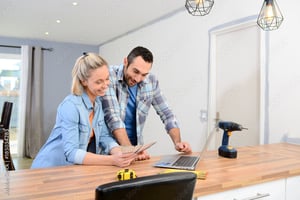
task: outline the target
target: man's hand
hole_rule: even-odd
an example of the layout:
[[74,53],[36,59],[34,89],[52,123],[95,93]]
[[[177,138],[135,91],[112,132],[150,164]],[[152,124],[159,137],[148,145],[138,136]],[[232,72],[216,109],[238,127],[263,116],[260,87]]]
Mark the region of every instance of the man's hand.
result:
[[145,151],[140,151],[142,152],[139,152],[135,160],[139,160],[138,161],[150,159],[150,155]]
[[180,129],[178,128],[173,128],[169,130],[169,134],[172,140],[175,145],[175,149],[180,152],[189,153],[193,152],[192,151],[190,146],[189,143],[185,142],[181,142],[180,131]]
[[177,151],[187,153],[191,153],[192,151],[190,146],[189,143],[185,142],[178,142],[177,144],[176,142],[175,148]]

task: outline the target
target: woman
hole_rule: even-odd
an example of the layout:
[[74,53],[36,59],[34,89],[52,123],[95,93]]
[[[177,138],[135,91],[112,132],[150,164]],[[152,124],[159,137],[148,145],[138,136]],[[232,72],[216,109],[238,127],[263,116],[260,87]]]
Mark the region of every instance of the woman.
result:
[[[93,53],[86,53],[78,58],[72,71],[72,85],[71,94],[66,97],[58,107],[57,112],[56,123],[47,141],[41,149],[32,164],[31,168],[42,168],[75,164],[92,165],[113,165],[121,167],[128,166],[135,159],[136,155],[132,154],[122,154],[119,146],[109,133],[106,125],[104,121],[104,116],[100,96],[103,96],[108,88],[109,82],[109,76],[108,65],[106,61],[98,55]],[[110,155],[103,155],[105,154],[112,154]]]

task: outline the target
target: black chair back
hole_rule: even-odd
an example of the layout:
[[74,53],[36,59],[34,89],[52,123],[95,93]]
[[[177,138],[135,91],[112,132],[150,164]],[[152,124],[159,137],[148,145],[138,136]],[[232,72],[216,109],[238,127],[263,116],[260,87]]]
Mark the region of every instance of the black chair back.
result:
[[12,110],[13,104],[12,102],[8,102],[6,101],[3,106],[1,119],[0,126],[0,137],[3,141],[2,149],[3,155],[2,155],[4,162],[5,167],[7,171],[15,170],[15,169],[11,156],[10,148],[9,135],[9,128]]
[[96,192],[95,197],[96,200],[190,200],[193,198],[193,194],[196,181],[196,174],[189,172],[177,172],[171,173],[154,175],[137,178],[129,180],[113,182],[102,185],[96,188]]
[[11,117],[12,110],[13,104],[12,102],[5,101],[3,107],[1,119],[1,123],[0,124],[4,127],[2,128],[8,129],[9,129],[9,128]]

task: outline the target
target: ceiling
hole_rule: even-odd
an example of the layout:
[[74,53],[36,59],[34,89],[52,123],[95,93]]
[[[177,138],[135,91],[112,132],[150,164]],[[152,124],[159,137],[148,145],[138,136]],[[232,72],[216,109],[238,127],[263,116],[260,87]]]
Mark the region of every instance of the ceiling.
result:
[[[50,0],[0,0],[0,36],[4,36],[22,38],[74,43],[94,45],[100,45],[121,36],[166,17],[178,11],[184,9],[185,0]],[[77,2],[77,6],[73,6],[73,2]],[[60,19],[60,23],[56,22]]]

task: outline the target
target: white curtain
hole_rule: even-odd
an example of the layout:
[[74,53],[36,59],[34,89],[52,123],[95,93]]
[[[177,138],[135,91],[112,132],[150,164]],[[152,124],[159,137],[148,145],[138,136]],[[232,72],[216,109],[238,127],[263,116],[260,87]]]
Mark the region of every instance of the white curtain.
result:
[[43,76],[43,63],[42,56],[43,52],[41,47],[22,46],[22,58],[23,64],[21,70],[20,95],[20,102],[19,123],[20,130],[18,138],[18,154],[27,157],[34,158],[38,152],[42,144],[42,115],[43,111],[42,100]]

